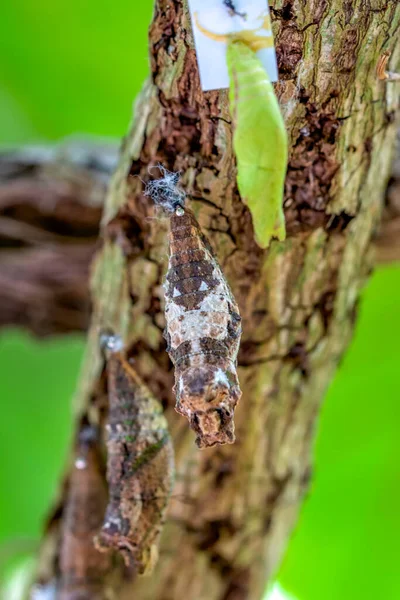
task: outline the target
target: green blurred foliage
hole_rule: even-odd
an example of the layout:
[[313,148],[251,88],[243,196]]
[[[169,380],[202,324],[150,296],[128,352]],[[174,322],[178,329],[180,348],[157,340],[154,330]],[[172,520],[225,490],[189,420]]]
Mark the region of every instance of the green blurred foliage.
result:
[[[325,399],[317,438],[313,483],[278,577],[282,586],[300,600],[398,600],[400,593],[397,540],[400,536],[400,485],[398,473],[399,452],[396,435],[399,421],[398,380],[400,325],[398,302],[400,287],[400,267],[389,267],[376,272],[364,294],[355,339]],[[152,0],[140,3],[85,0],[54,1],[15,0],[1,4],[0,12],[0,143],[30,142],[40,139],[56,139],[74,132],[118,136],[125,134],[131,114],[132,102],[148,71],[146,36],[152,10]],[[0,421],[0,563],[13,540],[15,549],[23,554],[27,548],[26,540],[38,540],[49,502],[54,494],[71,432],[71,400],[83,349],[83,339],[70,337],[39,343],[20,332],[2,332],[0,343],[2,415]]]
[[399,393],[399,363],[400,318],[399,313],[400,267],[392,266],[376,271],[364,292],[354,340],[339,369],[324,402],[317,437],[313,483],[279,575],[281,583],[301,600],[323,599],[328,600],[398,600],[400,596],[400,579],[398,542],[400,534],[399,424],[400,420]]
[[0,143],[20,142],[39,138],[56,139],[69,134],[79,132],[109,136],[122,136],[125,132],[131,116],[132,102],[148,72],[147,29],[152,13],[152,1],[104,0],[13,0],[1,2],[0,15],[0,136]]
[[39,343],[20,331],[3,331],[0,337],[0,348],[2,415],[0,421],[0,571],[15,554],[23,555],[32,548],[32,543],[39,539],[49,503],[57,491],[57,484],[71,433],[72,415],[71,402],[84,344],[83,337],[71,337]]

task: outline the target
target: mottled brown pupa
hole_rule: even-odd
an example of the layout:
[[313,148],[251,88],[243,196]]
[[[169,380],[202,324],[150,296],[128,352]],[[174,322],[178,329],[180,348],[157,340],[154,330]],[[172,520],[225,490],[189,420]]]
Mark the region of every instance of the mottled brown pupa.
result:
[[196,442],[199,448],[234,442],[234,410],[241,395],[236,368],[241,332],[241,320],[238,307],[210,245],[192,212],[184,207],[185,193],[177,187],[179,176],[160,167],[164,178],[148,183],[145,194],[150,196],[170,214],[170,232],[169,237],[170,253],[168,269],[165,282],[165,304],[167,349],[175,368],[176,411],[187,417],[197,435]]
[[57,598],[61,600],[108,600],[105,579],[111,567],[110,557],[101,553],[95,548],[93,538],[98,531],[102,523],[107,502],[107,488],[100,455],[97,429],[91,426],[85,426],[79,433],[74,461],[67,484],[68,488],[62,519],[59,561],[58,565]]
[[122,344],[119,336],[107,335],[102,337],[106,347],[109,408],[107,431],[107,478],[109,489],[109,500],[102,529],[96,540],[97,547],[102,550],[113,548],[121,553],[127,565],[140,573],[151,570],[157,557],[158,540],[164,523],[167,504],[172,490],[174,473],[173,448],[162,408],[122,354]]

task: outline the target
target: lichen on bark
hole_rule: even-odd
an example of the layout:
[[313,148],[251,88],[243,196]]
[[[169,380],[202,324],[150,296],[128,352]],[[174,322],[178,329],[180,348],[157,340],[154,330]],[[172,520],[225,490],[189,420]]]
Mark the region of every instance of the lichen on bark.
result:
[[[161,544],[159,564],[151,577],[126,584],[119,597],[146,600],[258,600],[278,565],[294,523],[312,471],[312,442],[318,413],[325,390],[351,338],[360,291],[371,268],[370,242],[379,221],[395,135],[394,115],[399,97],[375,77],[376,60],[385,48],[392,50],[394,62],[399,55],[400,4],[380,0],[341,2],[337,0],[283,1],[270,2],[281,80],[276,86],[291,144],[285,195],[285,211],[288,235],[286,242],[273,242],[267,252],[255,244],[251,217],[236,191],[231,121],[225,91],[201,92],[189,16],[184,2],[159,0],[150,30],[152,80],[146,84],[136,107],[134,124],[126,137],[119,166],[110,190],[103,218],[103,248],[95,260],[92,282],[93,317],[76,402],[78,416],[87,413],[93,422],[101,422],[98,399],[102,366],[97,335],[102,327],[110,327],[121,334],[141,376],[164,405],[174,439],[177,467],[177,482]],[[209,238],[241,309],[243,332],[239,361],[239,376],[244,393],[236,412],[236,444],[199,451],[193,445],[193,434],[173,410],[171,365],[165,352],[162,280],[167,264],[167,222],[155,216],[151,201],[143,195],[142,181],[148,178],[148,167],[160,162],[170,170],[182,170],[182,183],[191,198],[189,205]]]

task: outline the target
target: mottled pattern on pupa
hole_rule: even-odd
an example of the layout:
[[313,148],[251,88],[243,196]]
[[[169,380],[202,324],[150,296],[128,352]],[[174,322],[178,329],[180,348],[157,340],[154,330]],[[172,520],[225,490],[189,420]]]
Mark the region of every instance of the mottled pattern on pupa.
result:
[[122,555],[127,566],[140,573],[149,572],[155,564],[159,538],[165,519],[166,511],[173,484],[174,472],[173,448],[162,406],[154,397],[135,371],[123,356],[121,350],[123,344],[117,343],[117,336],[110,336],[107,342],[108,355],[107,363],[109,410],[107,429],[107,478],[109,489],[109,499],[102,528],[96,539],[96,547],[101,550],[114,549]]
[[234,442],[234,410],[241,394],[236,368],[241,332],[241,320],[237,304],[211,248],[192,212],[178,205],[170,220],[170,254],[168,271],[164,285],[165,291],[166,336],[169,354],[175,366],[176,411],[187,417],[197,435],[196,442],[199,448]]

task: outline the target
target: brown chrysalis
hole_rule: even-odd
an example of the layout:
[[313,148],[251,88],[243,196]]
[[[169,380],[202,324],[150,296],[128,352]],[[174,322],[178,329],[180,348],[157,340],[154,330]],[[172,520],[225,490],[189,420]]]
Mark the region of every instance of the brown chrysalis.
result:
[[233,416],[236,405],[241,395],[236,369],[241,332],[241,319],[236,302],[209,243],[201,230],[193,213],[184,207],[185,193],[178,188],[178,174],[171,173],[159,166],[164,178],[147,183],[145,194],[150,196],[170,214],[170,255],[165,284],[165,304],[167,349],[175,368],[176,411],[188,418],[191,426],[197,434],[196,443],[200,448],[214,445],[234,442],[234,431]]
[[103,334],[103,345],[107,358],[107,372],[109,403],[109,411],[107,429],[107,477],[109,489],[109,500],[102,529],[96,539],[96,546],[101,550],[112,548],[121,553],[127,566],[142,573],[151,569],[157,556],[157,544],[165,518],[165,513],[173,484],[174,468],[172,444],[161,405],[154,397],[122,354],[122,342],[118,336]]
[[93,538],[101,526],[107,502],[107,492],[105,478],[102,468],[97,429],[91,426],[85,426],[79,433],[74,461],[68,483],[67,499],[62,518],[60,551],[59,560],[59,574],[57,584],[57,599],[62,600],[106,600],[107,596],[105,589],[105,578],[110,568],[110,557],[99,552],[94,545]]

